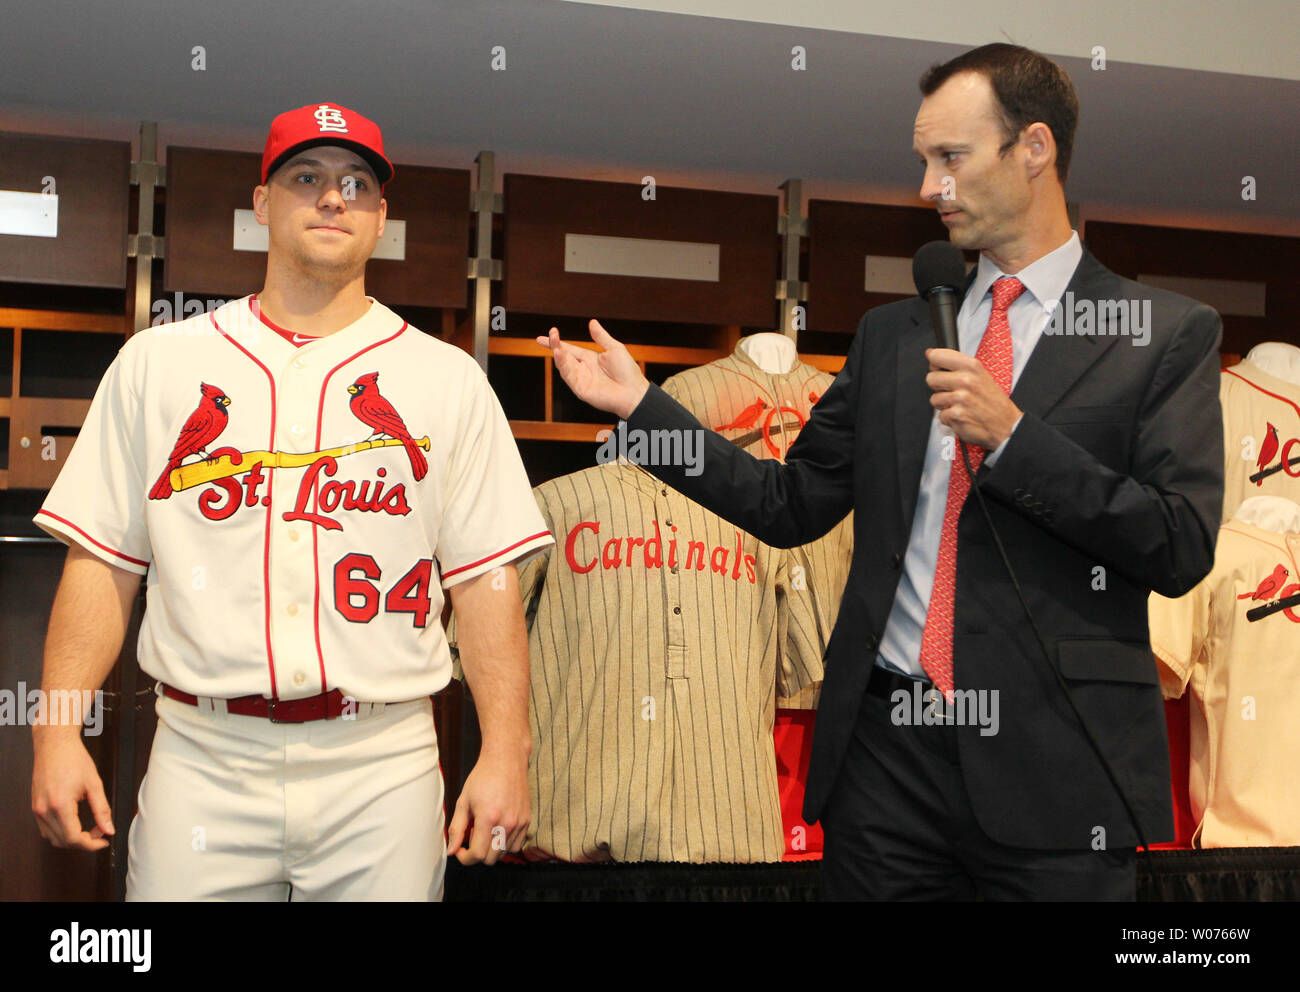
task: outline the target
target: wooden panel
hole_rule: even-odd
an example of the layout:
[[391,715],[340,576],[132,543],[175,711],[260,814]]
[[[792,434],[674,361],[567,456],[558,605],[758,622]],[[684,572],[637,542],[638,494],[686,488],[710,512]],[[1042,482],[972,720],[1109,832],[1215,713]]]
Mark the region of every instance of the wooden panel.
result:
[[[174,147],[168,149],[165,290],[236,298],[259,290],[263,286],[267,257],[264,252],[233,249],[233,211],[252,208],[252,192],[261,179],[259,154]],[[366,269],[366,292],[387,305],[464,308],[467,304],[470,175],[468,171],[397,164],[395,177],[387,186],[388,218],[406,221],[406,259],[370,259]]]
[[947,231],[933,208],[880,205],[812,199],[809,208],[807,328],[814,331],[853,334],[864,311],[914,294],[868,293],[865,288],[866,256],[871,255],[910,259],[921,246],[932,240],[947,240]]
[[[90,400],[16,397],[11,400],[10,411],[8,489],[47,489],[53,485],[75,441],[75,429],[82,425],[90,407]],[[53,434],[52,449],[42,442],[51,427],[68,429],[68,434]],[[44,453],[50,450],[55,454],[52,459],[46,460]]]
[[116,288],[125,287],[131,150],[127,142],[0,133],[0,189],[28,193],[43,193],[45,177],[52,177],[58,199],[58,235],[54,238],[0,234],[0,281]]
[[[504,178],[504,265],[503,302],[508,310],[563,316],[741,325],[770,330],[776,322],[775,284],[778,274],[777,197],[658,186],[655,200],[642,199],[642,185],[507,174]],[[717,244],[721,247],[717,282],[569,272],[565,269],[565,234]]]
[[1244,354],[1256,344],[1266,341],[1282,341],[1300,345],[1300,328],[1294,317],[1300,310],[1300,238],[1089,221],[1084,231],[1086,247],[1104,264],[1124,277],[1135,278],[1142,274],[1265,282],[1266,314],[1262,317],[1223,315],[1224,335],[1221,351]]

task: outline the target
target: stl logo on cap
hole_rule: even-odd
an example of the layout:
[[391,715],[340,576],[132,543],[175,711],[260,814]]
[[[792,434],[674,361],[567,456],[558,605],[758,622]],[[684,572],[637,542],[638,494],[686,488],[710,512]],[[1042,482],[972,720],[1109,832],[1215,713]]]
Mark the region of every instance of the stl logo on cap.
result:
[[335,108],[331,108],[328,104],[320,104],[313,116],[317,121],[320,133],[331,132],[348,133],[347,123],[340,110]]
[[393,178],[394,168],[384,153],[382,135],[378,126],[363,115],[335,104],[316,103],[279,114],[272,122],[263,153],[261,182],[266,183],[270,175],[297,153],[320,145],[338,145],[354,150],[369,163],[382,186]]

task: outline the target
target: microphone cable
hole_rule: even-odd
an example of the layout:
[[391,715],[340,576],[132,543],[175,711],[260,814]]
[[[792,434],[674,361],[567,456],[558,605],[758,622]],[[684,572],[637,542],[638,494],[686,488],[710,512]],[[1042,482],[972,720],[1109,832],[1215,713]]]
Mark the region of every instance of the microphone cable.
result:
[[1142,849],[1148,853],[1150,849],[1144,832],[1122,787],[1112,767],[1093,736],[1087,723],[1076,705],[1071,688],[1065,680],[1052,656],[1033,616],[1000,537],[993,523],[986,504],[975,480],[966,444],[953,433],[960,448],[970,483],[970,489],[975,495],[982,514],[995,543],[1009,578],[1046,660],[1057,681],[1089,744],[1096,755],[1120,800],[1138,837]]

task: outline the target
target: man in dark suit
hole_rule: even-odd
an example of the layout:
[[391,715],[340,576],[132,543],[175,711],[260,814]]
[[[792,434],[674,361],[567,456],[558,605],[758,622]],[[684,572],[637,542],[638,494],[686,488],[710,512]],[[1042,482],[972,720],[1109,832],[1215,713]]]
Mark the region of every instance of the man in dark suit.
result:
[[[855,509],[855,544],[851,572],[828,652],[803,815],[824,825],[823,892],[829,898],[1133,899],[1136,844],[1172,838],[1168,754],[1157,674],[1148,643],[1147,594],[1182,595],[1211,569],[1223,492],[1217,313],[1194,301],[1119,278],[1084,250],[1067,217],[1064,189],[1078,106],[1063,70],[1036,53],[1000,43],[974,50],[925,74],[913,145],[925,169],[921,195],[936,205],[955,245],[982,251],[958,315],[959,351],[935,348],[927,304],[913,298],[865,314],[840,372],[783,463],[756,460],[707,430],[702,473],[688,476],[683,465],[647,465],[659,478],[764,541],[783,548],[814,540]],[[698,421],[643,377],[625,349],[592,320],[599,353],[546,338],[564,377],[579,398],[627,419],[631,431],[703,430]],[[972,482],[953,434],[968,445],[977,494],[966,498]],[[1019,588],[1010,577],[988,522],[1000,537]]]

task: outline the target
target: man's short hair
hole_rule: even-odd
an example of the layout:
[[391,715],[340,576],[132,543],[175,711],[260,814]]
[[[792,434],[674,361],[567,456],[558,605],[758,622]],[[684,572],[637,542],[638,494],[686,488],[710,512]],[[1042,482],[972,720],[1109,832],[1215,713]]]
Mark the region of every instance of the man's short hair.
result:
[[919,80],[923,96],[930,96],[954,75],[963,72],[977,72],[988,78],[998,102],[1006,140],[1000,151],[1003,155],[1015,144],[1024,128],[1038,121],[1046,124],[1052,132],[1057,147],[1056,170],[1062,185],[1067,177],[1079,110],[1077,95],[1068,76],[1062,68],[1045,56],[1023,47],[1004,43],[993,43],[976,48],[949,61],[931,66]]

